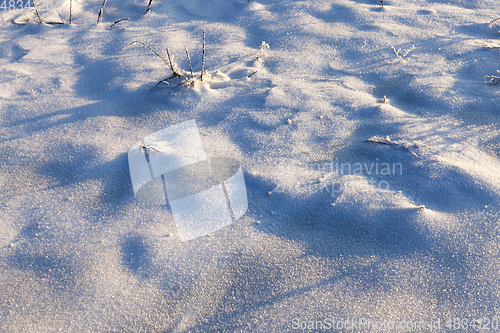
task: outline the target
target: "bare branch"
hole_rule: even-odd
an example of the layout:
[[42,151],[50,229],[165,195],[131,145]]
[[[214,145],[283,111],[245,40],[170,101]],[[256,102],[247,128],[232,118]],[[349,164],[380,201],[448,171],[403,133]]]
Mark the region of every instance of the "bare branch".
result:
[[110,27],[110,28],[117,24],[118,23],[125,20],[130,20],[130,18],[124,18],[120,19],[114,22]]
[[163,57],[159,54],[153,49],[148,45],[145,43],[141,41],[134,41],[130,44],[133,45],[135,43],[139,43],[147,47],[148,48],[164,61],[167,65],[168,66],[170,67],[165,58]]
[[184,46],[186,54],[190,69],[191,74],[191,78],[193,78],[193,72],[191,63],[190,59],[186,46]]
[[[54,0],[52,0],[53,4],[53,6],[55,9],[57,13],[60,18],[62,23],[60,24],[64,24],[64,21],[59,12],[56,5],[55,4]],[[54,24],[56,24],[55,21]]]
[[203,29],[202,47],[203,50],[202,55],[202,61],[201,76],[200,81],[203,81],[204,68],[205,56],[205,29]]
[[[489,84],[493,85],[497,85],[500,81],[500,76],[498,75],[487,75],[483,78],[488,79],[490,80],[486,82],[485,81],[485,85],[489,83]],[[500,74],[500,70],[497,70],[497,73]]]
[[493,27],[496,31],[500,33],[500,30],[494,25],[493,24],[495,21],[500,20],[500,16],[499,18],[492,20],[489,25],[491,26],[489,27]]
[[169,62],[169,66],[173,73],[176,77],[180,77],[182,76],[175,68],[171,57],[169,53],[168,48],[166,48],[166,50]]
[[40,16],[37,8],[34,2],[34,0],[31,0],[32,3],[35,10],[35,12],[38,18],[40,23],[44,23],[43,22]]
[[99,12],[98,15],[97,23],[99,23],[100,19],[101,20],[103,12],[103,9],[107,1],[108,0],[104,0]]
[[376,137],[372,137],[374,138],[370,138],[364,141],[365,142],[375,143],[389,145],[396,145],[398,144],[394,141],[390,141],[392,140],[388,137],[384,138]]
[[152,0],[150,0],[146,10],[145,13],[149,13],[150,11],[151,6],[152,2]]
[[159,152],[161,151],[156,148],[152,146],[140,145],[139,148],[139,150],[144,149],[147,153],[148,158],[150,154],[150,151],[153,150],[157,152]]

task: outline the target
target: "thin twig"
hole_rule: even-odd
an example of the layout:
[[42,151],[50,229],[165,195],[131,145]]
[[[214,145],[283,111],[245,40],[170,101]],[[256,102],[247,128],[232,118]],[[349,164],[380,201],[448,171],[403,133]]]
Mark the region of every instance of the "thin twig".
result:
[[202,47],[203,51],[202,56],[202,63],[201,74],[200,81],[203,81],[204,66],[205,58],[205,29],[203,29]]
[[176,71],[174,66],[173,63],[172,59],[169,53],[168,48],[166,48],[166,50],[169,62],[169,65],[168,65],[172,71],[175,76],[180,78],[182,75]]
[[[64,24],[64,21],[59,12],[56,5],[55,4],[54,0],[52,0],[53,4],[53,6],[55,9],[61,20],[62,24]],[[56,23],[54,22],[54,24],[58,24]]]
[[166,63],[166,65],[170,67],[168,63],[164,57],[163,57],[159,54],[153,49],[148,45],[145,43],[141,41],[134,41],[130,44],[133,45],[135,43],[139,43],[145,46],[151,50],[153,52]]
[[103,9],[107,1],[108,0],[104,0],[99,12],[98,15],[97,23],[99,23],[100,19],[101,20],[103,12]]
[[151,149],[152,150],[153,150],[157,152],[159,152],[161,151],[156,148],[152,146],[141,145],[140,144],[139,149],[141,152],[141,148],[145,150],[147,153],[148,158],[150,154]]
[[69,20],[69,24],[71,24],[72,20],[72,0],[70,0],[70,11],[69,15],[70,13]]
[[35,12],[39,20],[40,24],[44,23],[43,22],[40,16],[36,6],[34,2],[34,0],[31,0],[32,3],[35,10]]
[[162,80],[158,81],[156,85],[153,87],[155,88],[161,83],[163,82],[167,84],[169,84],[168,81],[169,80],[175,77],[176,76],[172,74],[171,76]]
[[[26,23],[20,23],[15,21],[14,17],[11,18],[11,20],[14,24],[19,25],[25,25],[29,22],[31,22],[31,19],[24,14],[25,20],[26,18]],[[2,38],[4,38],[3,36]]]
[[130,18],[124,18],[120,19],[114,22],[110,27],[110,28],[117,24],[118,23],[125,20],[130,20]]
[[[399,62],[403,61],[407,61],[405,60],[406,56],[416,47],[413,46],[409,49],[403,49],[403,51],[400,47],[397,51],[393,45],[391,45],[391,48],[397,57],[396,63],[398,60]],[[401,52],[402,54],[399,53]]]
[[[500,81],[500,76],[496,75],[487,75],[483,78],[488,79],[486,78],[490,79],[489,81],[485,82],[485,85],[489,83],[489,84],[493,85],[497,85]],[[497,73],[500,74],[500,70],[497,70]]]
[[499,20],[500,20],[500,16],[499,18],[492,20],[489,25],[491,26],[489,27],[493,27],[496,31],[500,33],[500,30],[496,28],[496,26],[492,24],[496,21]]
[[258,72],[256,71],[253,72],[249,75],[247,76],[248,78],[255,74],[256,73]]
[[487,49],[500,49],[500,46],[495,44],[484,44],[483,47]]
[[152,2],[152,0],[150,0],[145,13],[149,13],[150,11],[151,6]]
[[167,58],[168,56],[169,63],[167,63],[167,67],[168,65],[173,72],[174,72],[173,65],[173,63],[171,57],[169,53],[168,48],[166,48]]
[[[134,41],[130,44],[132,45],[135,43],[139,43],[145,46],[151,50],[153,52],[161,59],[164,61],[167,66],[168,67],[172,70],[173,74],[173,77],[180,77],[182,76],[179,72],[175,70],[172,59],[169,53],[168,48],[166,48],[167,55],[168,57],[168,62],[167,59],[156,52],[155,50],[145,43],[141,41]],[[161,82],[165,80],[160,81]]]
[[389,137],[385,138],[373,137],[375,138],[370,138],[364,141],[365,142],[375,143],[389,145],[397,145],[397,143],[393,141],[391,141]]
[[186,46],[184,46],[186,54],[190,69],[191,74],[191,78],[193,78],[193,72],[191,63],[190,59]]

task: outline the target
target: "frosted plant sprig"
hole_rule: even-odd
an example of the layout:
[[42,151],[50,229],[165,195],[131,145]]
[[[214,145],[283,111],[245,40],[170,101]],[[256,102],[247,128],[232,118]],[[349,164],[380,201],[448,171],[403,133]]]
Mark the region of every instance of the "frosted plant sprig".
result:
[[416,48],[413,46],[409,49],[403,49],[399,48],[397,51],[393,45],[391,45],[391,48],[396,55],[397,57],[397,62],[405,61],[406,56],[414,49]]
[[173,61],[173,58],[170,54],[168,48],[165,48],[166,54],[161,55],[155,50],[151,47],[145,43],[141,41],[133,41],[131,44],[139,43],[150,49],[154,53],[161,59],[172,72],[172,74],[168,77],[159,81],[154,87],[158,87],[162,83],[169,84],[169,80],[176,78],[181,79],[181,84],[187,87],[193,87],[199,82],[203,81],[204,77],[205,57],[205,31],[203,28],[202,45],[202,60],[200,78],[198,79],[194,77],[191,61],[189,54],[185,45],[185,48],[184,46],[187,59],[189,64],[190,72],[178,68],[177,64]]
[[485,85],[489,83],[489,84],[493,85],[497,85],[500,82],[500,70],[495,71],[499,74],[499,75],[486,75],[484,78],[489,80],[485,82]]
[[266,55],[265,50],[270,48],[270,46],[267,42],[263,41],[262,40],[259,51],[256,58],[257,58],[258,61],[262,56]]
[[489,23],[490,28],[494,28],[496,31],[500,33],[500,31],[493,23],[498,20],[500,20],[500,16],[499,18],[497,18],[493,20]]
[[141,152],[143,148],[147,153],[148,158],[150,155],[150,151],[153,150],[157,152],[159,152],[161,151],[156,148],[152,146],[141,145],[140,144],[139,149]]

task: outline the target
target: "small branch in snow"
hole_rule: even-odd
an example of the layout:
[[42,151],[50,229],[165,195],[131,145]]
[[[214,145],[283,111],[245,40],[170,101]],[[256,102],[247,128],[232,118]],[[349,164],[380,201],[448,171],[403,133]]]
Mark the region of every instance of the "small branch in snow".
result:
[[24,23],[17,22],[13,16],[11,19],[11,20],[14,24],[19,25],[26,25],[27,23],[33,21],[28,16],[27,17],[25,12],[24,15],[23,15],[26,20],[26,22]]
[[168,48],[166,48],[166,51],[169,62],[168,65],[171,70],[173,73],[173,77],[179,77],[179,79],[182,75],[182,74],[178,72],[173,63],[172,57],[170,56]]
[[145,10],[145,14],[146,14],[150,12],[151,4],[152,4],[152,0],[149,1],[146,11]]
[[258,72],[256,71],[253,72],[249,75],[247,76],[248,78],[255,74],[256,73]]
[[499,18],[497,18],[493,20],[489,23],[490,28],[493,27],[496,31],[500,33],[500,30],[497,28],[496,27],[493,23],[498,20],[500,20],[500,16]]
[[409,49],[403,49],[403,51],[400,47],[397,51],[393,45],[391,45],[391,48],[395,54],[396,54],[397,58],[396,62],[400,62],[405,61],[406,56],[414,49],[416,48],[413,46]]
[[60,14],[54,1],[55,0],[52,0],[53,4],[53,6],[55,9],[57,13],[60,18],[62,23],[56,22],[50,22],[53,24],[64,24],[64,21]]
[[123,18],[121,19],[120,19],[116,21],[111,25],[110,24],[110,28],[117,24],[118,23],[125,20],[130,20],[130,18]]
[[260,58],[266,54],[265,51],[265,50],[270,48],[270,46],[267,42],[263,41],[262,40],[259,51],[256,57],[256,60],[260,60]]
[[[484,78],[489,80],[485,82],[485,86],[487,84],[493,85],[497,85],[500,81],[500,76],[496,75],[486,75]],[[500,74],[500,70],[495,71],[499,74]]]
[[40,16],[37,8],[34,2],[34,0],[31,0],[32,3],[35,11],[35,13],[37,16],[39,20],[40,25],[42,22],[43,24],[43,22]]
[[101,6],[98,14],[97,23],[99,23],[102,18],[103,10],[104,7],[107,1],[108,0],[104,0],[102,6]]
[[[165,62],[167,66],[171,67],[167,62],[167,60],[159,54],[153,49],[148,45],[145,43],[141,41],[134,41],[130,44],[132,45],[136,43],[139,43],[145,46],[151,50],[153,52],[161,59]],[[168,53],[168,50],[167,51]],[[169,58],[170,60],[170,57]],[[171,66],[171,63],[170,64]]]
[[500,45],[492,43],[488,44],[484,44],[483,47],[486,49],[500,49]]
[[181,79],[181,82],[179,83],[186,87],[194,87],[196,84],[204,79],[204,75],[205,51],[205,31],[203,28],[202,49],[202,65],[201,74],[199,79],[195,78],[195,74],[193,71],[192,65],[188,51],[186,46],[184,46],[186,55],[189,65],[190,70],[190,74],[186,71],[178,68],[170,54],[168,48],[165,48],[166,54],[161,55],[148,45],[146,43],[139,41],[134,41],[130,44],[139,43],[147,47],[159,57],[172,71],[172,75],[168,77],[157,82],[154,88],[158,87],[161,83],[165,83],[170,84],[168,81],[172,79],[177,78]]
[[364,141],[364,142],[382,144],[390,146],[399,147],[400,147],[409,152],[416,157],[418,157],[418,155],[412,150],[417,149],[418,149],[418,146],[414,143],[410,143],[403,141],[395,141],[391,140],[389,136],[384,137],[386,138],[377,137],[379,136],[374,136]]
[[152,150],[153,150],[157,152],[161,152],[158,149],[152,146],[141,145],[139,146],[139,150],[140,152],[142,148],[143,149],[147,152],[147,156],[149,157],[151,149]]
[[374,137],[368,139],[363,142],[368,142],[381,144],[392,145],[396,145],[398,144],[394,141],[391,141],[390,137],[388,135],[386,138]]
[[192,67],[190,59],[186,46],[184,45],[185,50],[186,54],[190,69],[191,77],[191,78],[195,77],[193,75],[193,73]]
[[175,77],[174,75],[171,76],[162,80],[158,81],[154,87],[152,88],[157,88],[160,83],[164,83],[169,84],[168,80],[169,80]]
[[204,68],[205,58],[205,29],[203,29],[202,44],[202,63],[201,74],[200,81],[203,81]]

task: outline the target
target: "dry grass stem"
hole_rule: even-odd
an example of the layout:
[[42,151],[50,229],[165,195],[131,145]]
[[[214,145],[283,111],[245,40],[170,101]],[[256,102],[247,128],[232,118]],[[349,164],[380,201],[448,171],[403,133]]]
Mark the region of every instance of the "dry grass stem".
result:
[[186,46],[184,46],[186,54],[190,69],[191,77],[192,78],[194,77],[191,63],[190,59]]
[[34,0],[31,0],[32,3],[35,11],[35,13],[37,16],[39,20],[39,23],[43,23],[43,22],[40,16],[37,8],[34,2]]
[[99,23],[102,18],[103,10],[104,7],[107,1],[108,0],[104,0],[102,6],[101,6],[98,14],[97,23]]
[[149,13],[150,11],[151,6],[152,2],[152,0],[149,1],[146,11],[145,12],[145,13]]
[[202,61],[201,76],[200,81],[203,81],[204,68],[205,56],[205,29],[203,29],[202,46]]
[[489,80],[485,82],[485,85],[489,83],[489,84],[493,85],[497,85],[500,82],[500,70],[495,71],[499,74],[499,75],[487,75],[486,74],[485,79],[489,79]]
[[118,23],[125,20],[130,20],[130,18],[123,18],[121,19],[120,19],[116,21],[111,25],[110,24],[110,28],[117,24]]
[[491,21],[489,25],[491,26],[489,27],[493,27],[496,31],[500,33],[500,31],[493,23],[498,20],[500,20],[500,16],[499,18],[497,18]]

